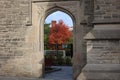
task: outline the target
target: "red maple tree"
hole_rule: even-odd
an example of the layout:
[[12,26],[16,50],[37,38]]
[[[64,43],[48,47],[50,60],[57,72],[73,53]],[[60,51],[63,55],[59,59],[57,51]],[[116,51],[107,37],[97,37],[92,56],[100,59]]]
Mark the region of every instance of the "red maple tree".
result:
[[71,32],[66,24],[61,20],[60,19],[57,25],[56,22],[57,21],[52,21],[52,27],[51,27],[48,41],[49,44],[64,44],[68,41],[71,36]]

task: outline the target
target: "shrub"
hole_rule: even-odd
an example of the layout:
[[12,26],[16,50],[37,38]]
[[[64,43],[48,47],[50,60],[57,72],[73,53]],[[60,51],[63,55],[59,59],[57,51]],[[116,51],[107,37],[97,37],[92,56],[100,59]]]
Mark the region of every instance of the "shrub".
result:
[[72,65],[71,61],[71,57],[65,57],[65,61],[66,65]]

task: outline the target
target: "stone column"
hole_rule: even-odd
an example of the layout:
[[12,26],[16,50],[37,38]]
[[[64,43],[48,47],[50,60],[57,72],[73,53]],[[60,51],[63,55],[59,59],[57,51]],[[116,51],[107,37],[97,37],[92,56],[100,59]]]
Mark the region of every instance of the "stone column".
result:
[[85,38],[87,41],[87,65],[83,68],[82,73],[78,76],[77,80],[120,80],[120,29],[119,24],[105,24],[101,25],[97,24],[99,25],[94,25],[94,29],[85,36]]

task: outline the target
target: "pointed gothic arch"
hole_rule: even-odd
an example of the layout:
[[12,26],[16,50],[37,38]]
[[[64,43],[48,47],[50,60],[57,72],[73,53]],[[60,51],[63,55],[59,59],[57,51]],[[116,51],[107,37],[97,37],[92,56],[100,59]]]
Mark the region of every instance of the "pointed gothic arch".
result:
[[76,20],[73,14],[68,10],[64,8],[57,6],[53,6],[55,7],[49,8],[47,11],[46,9],[44,21],[47,17],[48,16],[53,13],[57,11],[60,11],[66,13],[68,15],[69,15],[73,22],[73,26],[74,24],[75,26]]

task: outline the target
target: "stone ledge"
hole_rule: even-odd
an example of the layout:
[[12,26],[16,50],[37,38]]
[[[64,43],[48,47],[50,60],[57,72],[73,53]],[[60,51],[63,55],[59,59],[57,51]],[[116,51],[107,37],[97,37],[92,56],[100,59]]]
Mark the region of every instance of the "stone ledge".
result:
[[[84,38],[84,39],[88,40],[92,39],[90,40],[95,39],[107,39],[105,40],[109,39],[113,40],[114,39],[120,39],[120,25],[95,25],[94,29],[89,32]],[[109,26],[110,26],[110,27],[109,28]]]
[[82,73],[81,74],[79,78],[81,78],[77,80],[120,80],[120,73],[98,73],[100,72],[96,73],[84,73],[86,72]]
[[97,72],[95,71],[104,72],[115,72],[120,73],[120,64],[87,64],[83,69],[83,71],[88,72]]
[[91,23],[96,24],[120,24],[120,19],[114,19],[110,20],[95,20]]
[[87,64],[83,69],[81,73],[78,77],[77,80],[120,80],[120,64]]

